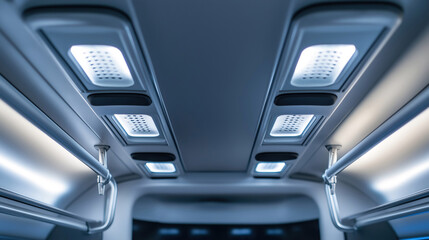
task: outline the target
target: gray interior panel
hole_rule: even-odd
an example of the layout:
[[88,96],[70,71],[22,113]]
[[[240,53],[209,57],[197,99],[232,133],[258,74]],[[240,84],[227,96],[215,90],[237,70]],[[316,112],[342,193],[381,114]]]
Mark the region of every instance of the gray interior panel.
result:
[[[259,1],[226,1],[222,2],[212,1],[203,3],[190,0],[185,2],[169,1],[134,1],[135,6],[139,11],[138,19],[154,68],[160,88],[184,162],[184,166],[187,171],[246,171],[265,98],[268,91],[282,36],[289,3],[285,1],[272,1],[269,5]],[[192,4],[192,8],[187,7]]]

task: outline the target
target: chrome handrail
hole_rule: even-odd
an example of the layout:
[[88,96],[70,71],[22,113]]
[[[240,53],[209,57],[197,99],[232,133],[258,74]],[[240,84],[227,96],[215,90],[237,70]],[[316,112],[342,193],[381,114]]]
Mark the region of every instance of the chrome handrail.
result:
[[[105,185],[109,185],[110,189],[108,196],[108,201],[107,206],[104,211],[104,219],[102,222],[83,218],[67,211],[52,207],[41,202],[6,191],[1,190],[0,196],[5,196],[9,199],[19,203],[25,207],[22,207],[0,201],[0,213],[8,214],[13,216],[26,218],[53,224],[56,225],[70,228],[88,232],[90,234],[101,232],[109,228],[113,222],[115,213],[117,198],[117,184],[113,177],[109,173],[103,184],[103,190]],[[37,210],[32,209],[37,207]]]
[[[360,157],[392,134],[429,107],[429,87],[426,87],[423,91],[380,126],[341,158],[337,162],[337,152],[341,145],[330,145],[326,146],[329,152],[329,165],[322,177],[325,183],[325,190],[331,219],[336,228],[342,231],[353,231],[362,226],[406,216],[429,209],[429,203],[422,204],[418,206],[410,206],[395,210],[389,211],[385,209],[374,210],[367,214],[362,214],[355,218],[346,218],[353,224],[345,225],[340,217],[338,204],[336,194],[337,175]],[[412,196],[400,200],[404,202],[398,202],[391,206],[404,206],[407,199],[413,201],[416,196]],[[427,195],[422,195],[422,197]]]
[[117,184],[107,167],[107,154],[108,146],[99,145],[95,146],[99,152],[99,160],[95,158],[54,122],[24,96],[0,75],[0,95],[3,100],[13,107],[25,117],[32,120],[35,125],[74,155],[74,156],[91,169],[98,175],[97,180],[99,194],[104,196],[104,191],[105,185],[109,185],[110,189],[108,196],[107,206],[104,210],[104,218],[102,222],[84,218],[68,211],[53,207],[39,201],[2,189],[0,189],[0,197],[11,200],[15,203],[0,202],[0,213],[8,214],[13,216],[27,218],[92,233],[97,233],[105,230],[113,223],[117,198]]

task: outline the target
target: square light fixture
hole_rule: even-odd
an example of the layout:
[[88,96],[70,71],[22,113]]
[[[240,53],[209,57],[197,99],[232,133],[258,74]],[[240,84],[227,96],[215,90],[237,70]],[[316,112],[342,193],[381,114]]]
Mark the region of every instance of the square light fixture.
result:
[[270,134],[273,137],[298,137],[302,136],[314,120],[316,118],[311,113],[306,115],[281,115],[277,117]]
[[127,135],[131,137],[156,137],[160,135],[152,117],[148,115],[142,114],[114,114],[114,118]]
[[283,171],[286,165],[286,163],[282,162],[261,162],[257,164],[255,171],[258,173],[279,173]]
[[116,47],[105,45],[75,45],[70,48],[70,54],[82,69],[85,73],[93,85],[101,87],[129,87],[133,85],[134,81],[124,57],[121,51]]
[[175,165],[173,163],[169,163],[147,162],[149,163],[145,163],[145,167],[152,173],[175,173],[176,171]]
[[326,87],[334,84],[337,80],[339,76],[356,51],[356,47],[351,44],[326,44],[324,45],[316,45],[305,48],[302,52],[300,56],[291,80],[291,85],[297,87]]

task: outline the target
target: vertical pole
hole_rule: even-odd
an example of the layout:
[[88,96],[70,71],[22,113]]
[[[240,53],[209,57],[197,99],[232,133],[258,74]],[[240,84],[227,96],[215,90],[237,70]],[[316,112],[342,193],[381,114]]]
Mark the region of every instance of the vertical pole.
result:
[[[348,226],[342,223],[339,214],[339,209],[336,194],[336,190],[337,176],[335,175],[329,178],[327,177],[325,172],[323,176],[325,183],[325,191],[328,203],[328,206],[332,222],[336,228],[344,232],[349,232],[357,229],[353,226]],[[326,147],[329,152],[329,158],[328,169],[332,167],[337,161],[337,156],[338,150],[342,147],[339,145],[327,145]]]
[[[110,147],[106,145],[95,145],[95,148],[98,149],[99,153],[99,161],[106,169],[107,167],[107,152]],[[105,191],[105,185],[108,183],[109,179],[106,179],[100,175],[98,175],[97,178],[98,191],[99,195],[104,195]]]

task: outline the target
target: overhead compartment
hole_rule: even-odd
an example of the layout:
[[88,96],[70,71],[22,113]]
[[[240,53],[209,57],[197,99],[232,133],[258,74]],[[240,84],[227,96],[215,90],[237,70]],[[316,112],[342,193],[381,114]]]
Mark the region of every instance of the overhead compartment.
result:
[[[132,162],[130,155],[135,152],[152,151],[170,153],[179,156],[159,94],[156,83],[145,59],[143,48],[134,31],[132,24],[127,17],[120,12],[109,9],[75,8],[57,8],[55,12],[48,9],[37,9],[26,12],[26,19],[32,29],[40,34],[46,45],[71,78],[76,91],[85,99],[89,106],[98,116],[108,131],[112,135],[119,141],[126,153],[125,156]],[[176,170],[173,176],[177,176],[181,170],[180,158],[172,164]],[[152,172],[136,167],[143,173],[152,176]],[[65,81],[61,79],[57,81]]]
[[[255,145],[252,155],[252,163],[249,170],[256,177],[256,166],[255,156],[262,152],[291,151],[301,155],[325,125],[338,106],[344,101],[353,84],[360,80],[361,75],[383,47],[400,23],[401,11],[392,5],[376,4],[339,4],[337,5],[323,5],[306,8],[298,12],[292,20],[285,39],[273,81]],[[378,79],[365,79],[368,85],[375,84]]]

